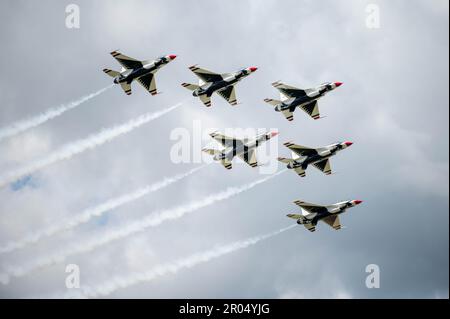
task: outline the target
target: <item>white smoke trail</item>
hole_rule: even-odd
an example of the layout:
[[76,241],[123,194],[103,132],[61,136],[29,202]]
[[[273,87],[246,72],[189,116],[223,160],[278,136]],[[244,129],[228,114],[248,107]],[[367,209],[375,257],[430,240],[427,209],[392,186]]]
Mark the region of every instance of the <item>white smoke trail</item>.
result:
[[59,116],[68,111],[101,94],[107,90],[113,87],[113,85],[111,85],[88,95],[84,96],[77,100],[71,102],[67,104],[64,104],[58,107],[51,108],[36,116],[19,121],[8,126],[0,129],[0,141],[3,139],[14,136],[27,130],[38,126],[54,118]]
[[167,177],[160,181],[155,183],[138,189],[132,192],[111,199],[103,203],[87,209],[80,214],[74,216],[67,220],[57,222],[56,224],[51,225],[47,228],[30,234],[20,240],[7,243],[1,246],[0,247],[0,254],[12,252],[28,245],[36,243],[43,238],[48,237],[63,231],[68,230],[88,221],[105,213],[126,204],[139,199],[144,196],[154,192],[160,190],[193,174],[206,166],[205,165],[192,169],[185,173],[179,174],[172,177]]
[[195,201],[169,209],[160,211],[152,214],[142,219],[130,223],[119,228],[106,233],[102,236],[97,236],[87,241],[78,243],[68,247],[63,250],[52,255],[44,256],[43,258],[35,260],[25,265],[4,267],[5,272],[0,273],[0,282],[4,284],[8,284],[11,276],[17,277],[21,277],[37,269],[51,265],[62,261],[69,256],[90,251],[118,239],[124,238],[133,234],[143,231],[147,228],[156,226],[168,220],[174,220],[182,217],[187,214],[227,199],[249,190],[256,186],[268,181],[286,171],[286,169],[247,184],[236,187],[230,187],[225,190],[209,196],[203,199]]
[[[117,276],[97,286],[84,286],[80,287],[79,291],[66,293],[64,298],[86,298],[93,297],[93,298],[106,296],[120,289],[124,289],[137,284],[151,281],[159,277],[171,274],[175,274],[184,269],[192,268],[200,264],[209,262],[210,261],[256,244],[296,227],[296,225],[292,225],[285,228],[263,235],[253,237],[243,240],[238,241],[225,245],[216,247],[206,251],[194,254],[185,258],[182,258],[176,261],[159,265],[145,272],[134,273],[124,276]],[[60,298],[61,294],[53,297]]]
[[62,160],[69,159],[75,155],[96,147],[112,140],[117,137],[127,133],[147,123],[156,119],[180,106],[181,102],[177,104],[162,110],[152,113],[147,113],[142,115],[123,124],[110,128],[101,130],[101,131],[84,139],[79,140],[66,145],[60,149],[48,155],[25,166],[0,177],[0,188],[22,177]]

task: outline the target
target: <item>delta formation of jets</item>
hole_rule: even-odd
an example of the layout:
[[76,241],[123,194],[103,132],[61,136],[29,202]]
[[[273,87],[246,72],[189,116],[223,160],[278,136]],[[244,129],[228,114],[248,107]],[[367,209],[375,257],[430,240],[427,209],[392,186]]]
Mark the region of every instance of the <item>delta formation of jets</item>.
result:
[[[229,73],[219,74],[194,65],[188,68],[200,79],[198,84],[181,83],[183,87],[191,91],[194,97],[198,97],[206,107],[211,107],[211,97],[215,92],[233,106],[238,104],[235,91],[235,85],[240,81],[256,71],[257,67],[250,67]],[[278,82],[271,83],[280,92],[280,100],[265,98],[265,102],[273,106],[275,111],[281,112],[288,121],[293,121],[295,108],[300,108],[315,120],[321,118],[318,106],[318,100],[323,96],[341,86],[343,82],[328,82],[313,88],[301,89]],[[113,82],[120,85],[127,95],[131,95],[131,83],[136,80],[152,95],[158,94],[155,79],[155,75],[157,71],[175,59],[176,55],[166,55],[153,60],[140,61],[122,54],[116,50],[110,53],[123,68],[119,71],[115,71],[108,69],[102,69],[106,74],[114,78]],[[222,150],[206,148],[202,151],[212,156],[214,160],[219,162],[228,170],[232,169],[232,160],[236,156],[252,167],[259,166],[256,156],[256,150],[258,146],[276,136],[279,132],[270,132],[258,135],[253,139],[243,139],[227,136],[219,132],[214,132],[209,135],[223,146]],[[289,142],[283,144],[292,151],[292,158],[279,157],[278,160],[286,165],[288,169],[293,170],[301,177],[305,177],[308,166],[312,165],[328,176],[332,173],[330,162],[330,158],[338,152],[347,148],[354,143],[346,141],[317,148],[306,147]],[[300,212],[295,214],[287,214],[289,218],[295,219],[299,225],[303,225],[309,231],[314,232],[318,221],[322,221],[339,231],[342,227],[338,216],[350,208],[358,205],[363,201],[357,200],[351,200],[328,205],[318,205],[298,200],[293,202],[300,207]]]

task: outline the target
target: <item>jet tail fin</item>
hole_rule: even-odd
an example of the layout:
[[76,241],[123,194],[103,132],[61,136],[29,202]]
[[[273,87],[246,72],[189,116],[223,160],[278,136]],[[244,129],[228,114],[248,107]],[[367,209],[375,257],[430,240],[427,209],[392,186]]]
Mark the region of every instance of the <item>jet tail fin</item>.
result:
[[265,100],[264,98],[264,102],[265,102],[272,105],[272,106],[276,106],[282,103],[280,100],[270,99],[266,98]]
[[119,84],[121,85],[121,86],[124,91],[127,95],[131,95],[132,91],[131,90],[131,85],[129,83],[123,82]]
[[120,74],[119,72],[113,70],[107,69],[103,69],[103,72],[110,76],[114,78]]
[[182,83],[182,86],[189,90],[193,91],[199,88],[199,86],[194,84],[184,83]]

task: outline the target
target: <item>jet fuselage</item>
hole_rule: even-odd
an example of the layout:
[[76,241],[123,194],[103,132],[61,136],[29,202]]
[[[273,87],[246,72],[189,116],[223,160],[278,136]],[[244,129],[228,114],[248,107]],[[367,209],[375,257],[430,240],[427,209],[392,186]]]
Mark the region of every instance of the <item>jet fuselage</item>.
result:
[[219,91],[228,87],[235,84],[252,73],[246,69],[239,71],[234,73],[230,76],[219,81],[212,82],[208,82],[202,85],[197,89],[193,91],[193,96],[199,97],[197,96],[204,95],[211,96],[214,92]]
[[329,92],[333,90],[340,85],[333,83],[327,83],[313,89],[307,90],[310,92],[305,95],[297,97],[290,98],[284,101],[280,104],[275,107],[275,111],[280,112],[287,110],[293,111],[297,107],[309,104],[317,100],[318,100]]
[[335,155],[338,152],[352,145],[352,142],[340,142],[324,147],[321,151],[316,154],[295,159],[295,160],[286,165],[288,169],[294,169],[300,167],[305,171],[309,165],[320,162]]
[[143,66],[139,68],[133,69],[125,69],[114,79],[114,83],[118,84],[121,83],[126,83],[130,84],[133,81],[138,79],[143,76],[147,75],[147,74],[156,72],[158,70],[163,66],[169,63],[171,59],[166,57],[162,57],[152,61],[144,61]]
[[273,132],[267,133],[259,135],[254,139],[244,144],[242,143],[238,143],[235,145],[228,147],[223,151],[221,153],[217,153],[214,157],[215,160],[220,160],[227,159],[231,161],[236,155],[247,154],[252,150],[256,148],[266,141],[277,135],[279,133]]
[[318,212],[312,213],[302,208],[302,215],[306,218],[303,220],[300,219],[296,221],[299,224],[308,224],[317,225],[318,221],[332,215],[338,215],[343,213],[347,211],[347,209],[355,206],[360,204],[363,201],[357,200],[349,200],[351,201],[346,201],[327,206],[322,209]]

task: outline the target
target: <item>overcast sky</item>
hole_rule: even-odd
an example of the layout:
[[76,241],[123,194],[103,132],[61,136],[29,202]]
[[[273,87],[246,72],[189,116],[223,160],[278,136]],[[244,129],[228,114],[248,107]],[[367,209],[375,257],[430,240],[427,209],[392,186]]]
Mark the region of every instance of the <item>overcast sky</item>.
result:
[[[175,142],[170,139],[171,132],[182,127],[191,133],[198,120],[205,132],[210,128],[242,128],[279,129],[278,147],[270,147],[270,158],[290,155],[282,143],[288,141],[316,147],[347,139],[355,144],[331,160],[336,175],[327,176],[310,167],[304,180],[288,171],[249,191],[186,216],[42,268],[0,286],[1,298],[37,296],[65,292],[66,264],[79,264],[82,285],[97,285],[114,276],[138,272],[220,245],[283,228],[294,222],[285,216],[298,210],[292,202],[298,199],[325,204],[351,199],[363,199],[364,203],[340,217],[345,229],[336,231],[321,222],[313,234],[300,226],[248,248],[178,273],[116,291],[112,298],[448,298],[449,284],[449,149],[448,0],[351,1],[313,0],[183,1],[20,1],[4,0],[0,2],[0,128],[109,86],[112,80],[101,71],[104,67],[120,69],[108,52],[118,50],[141,61],[173,53],[179,57],[156,75],[157,86],[164,94],[152,96],[134,82],[132,96],[127,96],[117,86],[47,123],[0,142],[0,176],[36,160],[70,142],[144,114],[184,101],[180,108],[106,144],[33,173],[25,180],[0,189],[0,244],[8,243],[75,215],[106,200],[201,165],[197,163],[174,164],[169,154]],[[39,257],[63,250],[74,243],[88,241],[162,209],[199,199],[230,186],[241,185],[265,176],[238,161],[230,172],[217,163],[163,190],[109,212],[82,225],[15,252],[0,254],[0,270],[25,265]],[[341,81],[345,84],[319,101],[323,119],[315,122],[299,109],[290,123],[263,102],[263,98],[278,98],[271,83],[277,80],[305,89],[327,81]],[[179,84],[198,81],[187,68],[194,63],[222,74],[253,65],[260,69],[237,85],[238,107],[233,107],[214,95],[212,108],[206,108]],[[81,10],[80,29],[65,28],[65,7],[75,2]],[[378,264],[381,272],[380,289],[368,289],[365,284],[367,264]],[[371,3],[379,5],[380,28],[368,28],[366,8]]]

